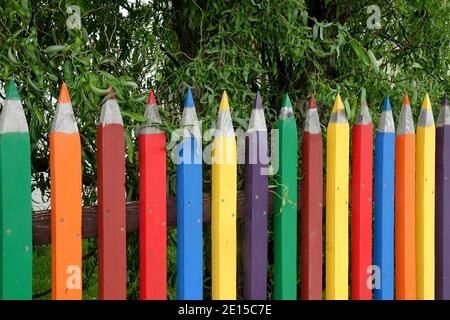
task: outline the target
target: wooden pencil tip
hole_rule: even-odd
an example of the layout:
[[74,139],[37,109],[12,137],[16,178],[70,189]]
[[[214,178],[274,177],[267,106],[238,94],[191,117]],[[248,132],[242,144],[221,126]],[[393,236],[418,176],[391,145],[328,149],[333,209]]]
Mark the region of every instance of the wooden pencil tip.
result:
[[8,87],[6,91],[6,99],[11,100],[20,100],[20,96],[19,94],[15,83],[14,80],[10,80],[12,81],[9,81]]
[[222,96],[219,108],[219,111],[226,110],[228,110],[229,109],[229,105],[227,93],[224,89]]
[[59,94],[58,103],[62,104],[66,103],[70,103],[71,102],[69,92],[67,86],[65,82],[63,82],[61,86],[60,92]]
[[443,99],[442,105],[444,106],[448,106],[448,98],[446,94]]
[[156,105],[156,102],[153,89],[151,89],[149,93],[147,104],[148,105]]
[[310,98],[309,105],[309,109],[313,109],[317,108],[317,107],[314,95],[313,94]]

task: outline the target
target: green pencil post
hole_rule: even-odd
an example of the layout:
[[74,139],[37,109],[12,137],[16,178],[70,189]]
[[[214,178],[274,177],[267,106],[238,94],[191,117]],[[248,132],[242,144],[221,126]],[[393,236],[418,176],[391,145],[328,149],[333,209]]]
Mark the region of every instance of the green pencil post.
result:
[[296,123],[291,102],[287,94],[284,97],[279,119],[276,126],[278,130],[278,172],[275,174],[277,183],[276,192],[274,199],[274,254],[275,258],[274,273],[274,298],[278,300],[293,300],[297,299],[297,155],[298,137]]
[[26,300],[32,298],[32,219],[31,196],[31,185],[30,142],[27,123],[16,85],[11,80],[7,89],[7,93],[0,120],[0,232],[1,249],[0,260],[0,300]]

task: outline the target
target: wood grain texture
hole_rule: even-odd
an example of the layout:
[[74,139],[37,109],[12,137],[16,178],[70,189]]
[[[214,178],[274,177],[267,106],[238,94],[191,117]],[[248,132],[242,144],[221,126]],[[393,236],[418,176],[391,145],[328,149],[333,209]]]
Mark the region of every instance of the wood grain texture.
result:
[[351,279],[352,295],[352,300],[372,300],[372,289],[367,285],[367,281],[370,274],[368,271],[372,264],[372,182],[373,160],[373,128],[371,123],[366,124],[354,124],[352,131],[352,189],[351,193],[352,197],[351,214],[351,265],[352,275]]
[[105,125],[100,123],[98,133],[98,185],[99,219],[98,243],[99,291],[99,299],[104,300],[126,300],[126,234],[125,201],[125,157],[124,134],[123,125],[114,123]]
[[348,234],[349,228],[349,213],[348,209],[349,203],[349,124],[344,109],[343,102],[338,94],[327,129],[327,157],[326,197],[326,300],[348,300],[349,250],[349,238]]
[[301,189],[303,201],[300,202],[301,210],[301,252],[300,256],[301,284],[301,299],[306,300],[321,300],[323,287],[322,284],[322,256],[323,252],[322,247],[323,241],[322,237],[323,203],[323,144],[318,113],[314,97],[311,97],[302,140],[302,174]]
[[285,95],[279,118],[277,121],[276,126],[279,131],[279,158],[278,162],[279,168],[275,176],[277,185],[275,190],[274,217],[274,300],[297,300],[297,216],[298,212],[297,207],[297,188],[298,136],[296,124],[291,103],[289,97]]
[[166,142],[164,133],[146,134],[140,133],[139,138],[140,166],[140,197],[141,201],[140,214],[140,223],[141,227],[140,238],[140,266],[141,270],[140,283],[141,287],[140,294],[141,300],[162,300],[166,299],[166,243],[167,236],[166,231],[166,155],[165,148]]
[[416,252],[415,221],[415,136],[413,119],[408,96],[405,94],[397,129],[395,159],[395,287],[397,300],[416,300]]
[[[33,212],[33,245],[36,246],[46,245],[51,243],[51,210],[41,210]],[[97,205],[85,206],[82,209],[82,235],[83,239],[97,237],[98,231],[98,218]],[[126,221],[127,233],[139,232],[139,201],[126,202]],[[168,227],[176,227],[177,223],[176,214],[176,197],[169,197],[167,200],[167,223]],[[203,207],[203,223],[209,223],[211,218],[211,195],[204,193],[202,205]],[[244,210],[244,190],[237,193],[238,218],[242,218]],[[272,207],[273,194],[269,192],[269,214],[272,214]]]

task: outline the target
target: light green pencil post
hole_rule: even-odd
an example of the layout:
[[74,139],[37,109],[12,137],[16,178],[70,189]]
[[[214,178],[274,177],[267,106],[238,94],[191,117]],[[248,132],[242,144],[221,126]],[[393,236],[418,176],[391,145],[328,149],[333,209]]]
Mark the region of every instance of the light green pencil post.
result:
[[27,123],[16,85],[10,80],[8,87],[0,121],[0,239],[1,243],[0,266],[0,300],[13,300],[17,299],[24,300],[32,298],[32,219],[31,196],[31,184],[30,143]]
[[296,123],[291,102],[287,94],[285,95],[277,124],[279,144],[278,155],[278,171],[275,175],[277,181],[276,194],[274,197],[274,251],[275,261],[274,270],[275,274],[274,278],[274,298],[278,300],[295,300],[297,297],[297,155],[298,137]]

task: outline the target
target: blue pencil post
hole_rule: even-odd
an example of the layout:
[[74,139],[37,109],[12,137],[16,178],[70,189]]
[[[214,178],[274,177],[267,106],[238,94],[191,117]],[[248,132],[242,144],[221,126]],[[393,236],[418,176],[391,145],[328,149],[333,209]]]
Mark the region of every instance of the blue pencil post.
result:
[[201,300],[203,297],[203,272],[202,223],[202,159],[201,136],[199,124],[197,118],[193,99],[191,89],[188,87],[181,123],[183,138],[182,142],[178,145],[177,154],[176,179],[177,205],[177,294],[179,300]]
[[375,138],[375,167],[374,190],[374,264],[379,268],[379,272],[375,271],[375,276],[380,278],[375,280],[374,295],[375,300],[390,300],[394,299],[394,182],[395,154],[395,127],[393,119],[389,97],[386,97]]

